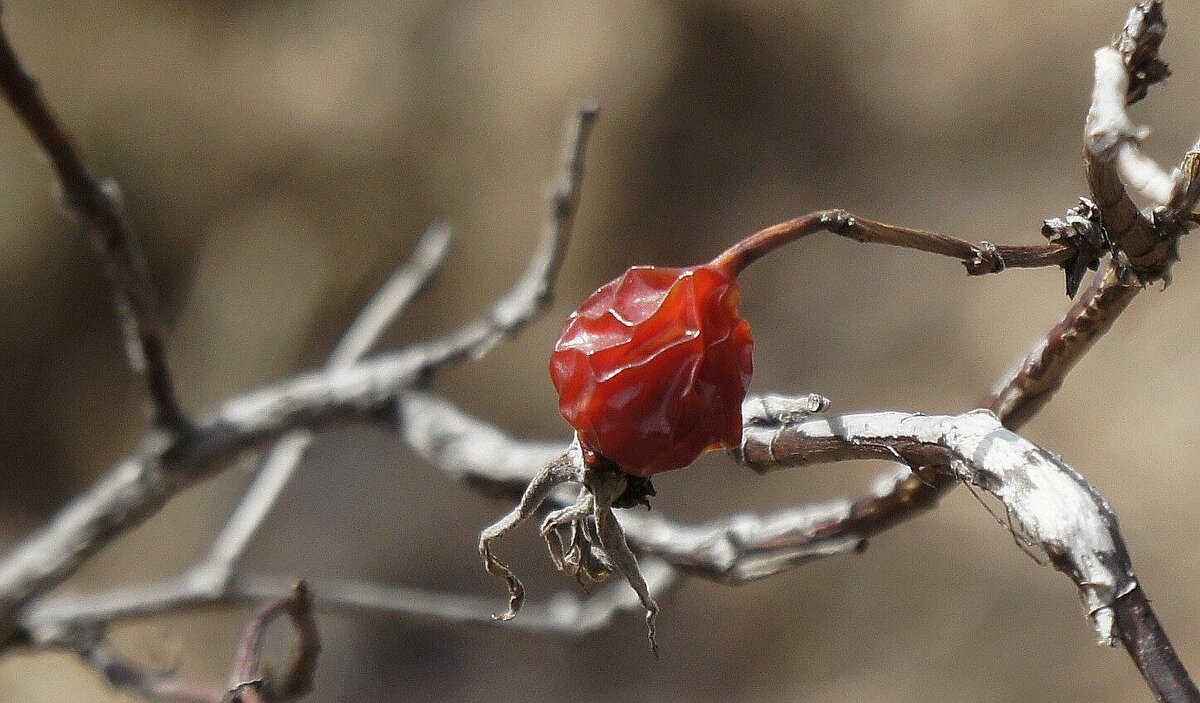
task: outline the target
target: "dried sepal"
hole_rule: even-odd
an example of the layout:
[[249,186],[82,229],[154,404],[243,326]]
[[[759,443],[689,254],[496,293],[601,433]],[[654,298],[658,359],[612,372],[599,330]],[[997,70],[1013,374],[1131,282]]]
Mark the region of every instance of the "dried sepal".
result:
[[[518,506],[480,533],[479,549],[488,571],[506,581],[509,592],[509,607],[506,613],[493,615],[494,620],[511,620],[520,610],[524,602],[524,587],[514,571],[492,553],[492,543],[519,526],[535,514],[557,487],[567,484],[579,484],[582,488],[573,504],[551,512],[544,518],[540,530],[556,568],[573,576],[583,585],[585,579],[598,582],[605,580],[615,573],[623,575],[637,594],[646,612],[650,644],[656,656],[655,623],[659,608],[653,598],[623,531],[613,512],[613,507],[629,501],[630,482],[639,483],[609,462],[586,462],[577,439],[566,452],[539,472],[527,487]],[[648,481],[634,488],[639,497],[644,497]]]
[[571,460],[572,452],[568,451],[550,463],[532,479],[515,508],[499,520],[481,531],[478,549],[485,562],[486,571],[506,580],[509,592],[509,607],[505,614],[493,614],[494,619],[504,621],[512,619],[520,610],[524,601],[524,587],[511,568],[494,556],[491,549],[493,542],[519,526],[537,512],[556,486],[580,479],[576,468],[577,464]]

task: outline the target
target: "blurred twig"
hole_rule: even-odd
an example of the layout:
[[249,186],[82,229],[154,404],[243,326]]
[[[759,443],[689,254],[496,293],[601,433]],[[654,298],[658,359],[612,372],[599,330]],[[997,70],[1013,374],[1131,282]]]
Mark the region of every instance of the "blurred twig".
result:
[[[235,658],[228,685],[224,687],[187,680],[171,672],[151,672],[123,658],[104,633],[108,622],[76,630],[70,640],[54,643],[75,649],[85,663],[101,672],[114,688],[134,693],[150,700],[174,703],[279,703],[301,697],[311,689],[320,645],[320,640],[313,614],[312,594],[305,581],[298,581],[289,588],[287,593],[264,605],[246,625]],[[283,613],[289,617],[295,634],[292,656],[282,676],[266,671],[262,677],[254,677],[260,669],[261,650],[267,627]]]
[[187,421],[179,405],[167,361],[165,333],[158,299],[135,238],[122,215],[117,187],[113,181],[99,182],[88,173],[73,143],[46,102],[35,79],[25,70],[0,25],[0,90],[9,104],[50,160],[59,183],[63,204],[77,217],[101,261],[113,288],[124,334],[126,351],[131,367],[144,378],[155,412],[155,421],[158,426],[178,432],[186,430]]
[[[318,655],[321,647],[313,612],[312,594],[304,580],[293,585],[291,594],[265,605],[248,624],[243,634],[229,682],[229,703],[273,703],[291,700],[305,695],[312,687]],[[260,668],[261,650],[267,627],[282,614],[289,616],[295,635],[292,655],[284,673],[277,675],[254,676]]]
[[[71,646],[83,634],[105,625],[123,623],[173,613],[197,611],[201,609],[265,603],[285,596],[290,587],[287,579],[256,574],[236,575],[222,592],[214,593],[183,579],[72,596],[61,596],[32,604],[22,612],[21,629],[29,645],[38,647]],[[320,598],[314,605],[320,611],[351,615],[374,614],[432,622],[492,626],[496,624],[492,616],[493,600],[353,579],[309,579]],[[576,636],[592,633],[608,625],[616,614],[640,608],[640,603],[629,588],[615,585],[596,590],[585,599],[563,591],[545,601],[530,604],[513,626],[527,631]],[[675,570],[660,559],[644,559],[643,570],[651,592],[660,596],[676,582]]]
[[123,657],[104,634],[99,634],[87,641],[78,643],[75,648],[83,662],[100,672],[114,689],[134,693],[149,700],[173,703],[218,703],[225,695],[224,689],[217,685],[187,680],[174,673],[149,671]]
[[[411,392],[444,365],[483,354],[545,309],[578,203],[584,151],[595,111],[583,109],[571,123],[551,214],[525,275],[487,316],[435,339],[365,361],[360,358],[435,270],[445,251],[444,235],[428,234],[409,273],[396,274],[349,331],[325,368],[227,401],[212,414],[191,424],[179,409],[165,360],[163,326],[149,278],[120,212],[115,189],[94,181],[0,30],[0,89],[53,163],[65,200],[99,250],[117,294],[133,366],[144,374],[157,419],[137,450],[0,562],[0,646],[72,644],[115,684],[170,700],[210,700],[211,690],[139,670],[118,656],[102,633],[107,623],[174,610],[277,598],[282,587],[278,580],[237,574],[237,561],[289,479],[315,428],[349,418],[396,424],[413,447],[468,482],[495,492],[510,492],[545,462],[534,459],[562,446],[517,442],[434,397]],[[1069,291],[1105,251],[1112,255],[1088,290],[986,402],[991,411],[940,419],[886,413],[808,422],[757,422],[750,412],[741,458],[756,469],[866,456],[901,459],[911,467],[884,475],[871,495],[857,500],[802,507],[765,518],[730,516],[702,526],[677,525],[658,516],[631,514],[621,521],[634,547],[647,556],[648,591],[667,588],[678,569],[731,583],[760,578],[813,558],[860,549],[868,537],[929,508],[961,479],[999,495],[1019,525],[1018,535],[1076,581],[1103,638],[1123,641],[1160,700],[1197,700],[1197,694],[1135,580],[1111,511],[1103,499],[1069,467],[1012,433],[1046,404],[1071,369],[1147,283],[1168,277],[1179,237],[1199,224],[1194,208],[1200,197],[1200,143],[1168,174],[1139,149],[1147,132],[1133,125],[1124,110],[1169,72],[1156,53],[1166,30],[1161,1],[1149,0],[1135,7],[1114,46],[1097,51],[1096,81],[1085,141],[1092,200],[1048,228],[1051,244],[1016,248],[980,245],[827,210],[761,231],[756,247],[730,250],[742,262],[794,234],[824,229],[862,241],[904,246],[958,258],[971,273],[990,273],[1008,266],[1060,265],[1067,269]],[[71,575],[94,552],[159,509],[170,498],[240,455],[279,441],[202,564],[182,579],[67,599],[36,600]],[[231,700],[285,700],[309,688],[318,642],[304,585],[268,605],[249,625],[231,682]],[[471,623],[489,611],[469,599],[341,580],[322,585],[322,605],[334,609],[373,610]],[[623,588],[583,601],[559,601],[525,626],[559,632],[579,632],[600,626],[633,601]],[[281,680],[253,681],[264,626],[286,611],[298,633],[297,657]],[[1029,477],[1046,478],[1072,500],[1067,511],[1038,511],[1023,499],[1046,487]],[[1146,212],[1134,205],[1129,190],[1153,203]]]
[[[191,570],[189,579],[197,588],[215,591],[223,590],[234,576],[241,555],[286,486],[315,435],[311,430],[295,430],[280,439],[262,461],[258,472],[219,534],[214,540],[205,559]],[[330,370],[347,368],[361,359],[378,341],[416,295],[426,288],[443,263],[451,240],[451,232],[448,224],[442,223],[430,228],[424,233],[411,257],[393,273],[363,309],[330,355],[327,365]]]
[[[568,124],[561,177],[552,197],[552,211],[525,273],[505,296],[498,300],[488,317],[463,325],[445,335],[347,367],[335,367],[302,375],[227,401],[214,413],[197,421],[185,436],[150,431],[138,451],[117,463],[110,472],[38,530],[24,539],[0,564],[0,648],[20,641],[18,626],[20,608],[69,577],[89,555],[151,515],[181,490],[227,465],[230,460],[296,429],[318,427],[349,418],[390,418],[395,395],[418,384],[432,370],[460,360],[477,357],[519,329],[547,306],[577,205],[586,142],[597,113],[593,108],[584,108]],[[221,559],[238,553],[248,531],[238,527]],[[251,514],[258,521],[271,501],[265,500]]]

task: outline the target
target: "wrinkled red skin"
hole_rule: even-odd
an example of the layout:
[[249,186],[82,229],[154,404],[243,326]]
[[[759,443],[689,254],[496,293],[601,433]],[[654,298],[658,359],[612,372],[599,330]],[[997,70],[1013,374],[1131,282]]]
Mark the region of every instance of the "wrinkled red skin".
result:
[[559,395],[561,415],[576,429],[583,448],[610,460],[627,474],[644,477],[690,465],[703,451],[739,445],[742,432],[741,405],[751,379],[753,341],[748,324],[738,312],[740,293],[735,277],[722,267],[709,264],[690,268],[634,267],[598,290],[569,317],[551,358],[550,373]]

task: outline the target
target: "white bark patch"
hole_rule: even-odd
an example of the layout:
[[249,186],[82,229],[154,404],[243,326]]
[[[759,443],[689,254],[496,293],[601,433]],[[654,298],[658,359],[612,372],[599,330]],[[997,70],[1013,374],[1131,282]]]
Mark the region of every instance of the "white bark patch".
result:
[[[1103,644],[1115,644],[1112,603],[1136,587],[1136,580],[1110,504],[1081,475],[1057,457],[1002,426],[996,416],[988,410],[977,410],[955,416],[931,416],[893,412],[884,412],[811,419],[797,424],[747,427],[743,450],[754,447],[756,457],[767,454],[776,467],[808,464],[804,439],[828,445],[830,440],[842,443],[846,451],[861,450],[863,458],[878,457],[880,447],[889,448],[898,456],[919,446],[943,452],[946,465],[961,479],[995,496],[1006,508],[1017,538],[1046,555],[1055,568],[1067,574],[1078,586],[1083,602]],[[903,474],[897,474],[893,480],[903,480]],[[777,441],[786,434],[787,442]]]

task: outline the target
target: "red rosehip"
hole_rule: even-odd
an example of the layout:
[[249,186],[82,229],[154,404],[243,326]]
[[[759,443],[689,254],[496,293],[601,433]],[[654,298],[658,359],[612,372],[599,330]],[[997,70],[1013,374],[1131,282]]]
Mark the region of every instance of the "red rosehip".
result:
[[562,415],[577,431],[582,447],[614,462],[624,473],[644,477],[689,465],[704,451],[738,445],[742,434],[741,404],[751,379],[753,341],[748,323],[738,315],[740,292],[733,272],[741,267],[716,262],[691,268],[633,267],[594,293],[569,317],[551,358],[550,370]]

